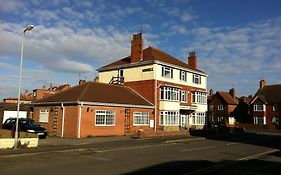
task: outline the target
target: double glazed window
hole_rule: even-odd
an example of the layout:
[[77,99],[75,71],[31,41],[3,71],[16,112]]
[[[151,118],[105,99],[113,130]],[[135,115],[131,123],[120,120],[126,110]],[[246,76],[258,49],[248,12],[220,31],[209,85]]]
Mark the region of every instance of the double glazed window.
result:
[[206,123],[206,113],[202,112],[195,112],[191,114],[192,120],[191,124],[198,125],[205,125]]
[[115,111],[105,110],[97,110],[96,112],[96,116],[95,125],[98,126],[114,126],[115,124]]
[[265,117],[258,117],[254,116],[254,124],[262,125],[266,124]]
[[173,68],[162,66],[162,77],[171,78],[173,78]]
[[187,72],[185,71],[180,70],[180,80],[185,81],[187,81]]
[[50,112],[46,109],[42,109],[41,111],[40,109],[39,118],[39,122],[41,122],[48,123],[49,113]]
[[160,125],[168,126],[179,125],[179,112],[177,111],[160,111],[160,122],[159,120]]
[[218,110],[223,110],[224,108],[224,106],[222,105],[218,105]]
[[187,102],[187,92],[185,91],[181,91],[180,101],[183,102]]
[[201,84],[201,76],[196,74],[193,74],[193,83],[196,84]]
[[160,96],[161,100],[179,101],[179,94],[180,90],[179,89],[174,87],[162,86],[161,89],[161,94]]
[[148,112],[134,112],[133,121],[133,125],[149,125],[149,116]]
[[254,104],[254,111],[265,111],[265,105],[261,104]]
[[204,92],[195,91],[194,93],[193,91],[192,98],[192,102],[194,103],[203,104],[207,104],[207,94],[208,93]]

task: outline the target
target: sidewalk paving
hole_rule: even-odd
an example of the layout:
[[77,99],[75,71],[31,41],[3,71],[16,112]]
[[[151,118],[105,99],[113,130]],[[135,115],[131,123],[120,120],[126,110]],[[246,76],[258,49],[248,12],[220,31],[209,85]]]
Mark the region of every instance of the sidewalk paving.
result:
[[39,144],[37,148],[29,148],[7,149],[0,149],[0,158],[7,157],[12,157],[30,155],[47,154],[45,153],[71,152],[80,151],[95,150],[99,147],[103,145],[113,145],[117,143],[117,142],[121,143],[126,146],[126,142],[143,141],[156,140],[160,142],[161,143],[165,143],[165,141],[170,140],[177,140],[198,138],[199,137],[187,136],[176,136],[162,137],[158,137],[146,138],[141,140],[135,139],[131,136],[113,136],[111,137],[101,137],[87,138],[75,139],[65,138],[53,137],[49,137],[45,139],[39,139]]

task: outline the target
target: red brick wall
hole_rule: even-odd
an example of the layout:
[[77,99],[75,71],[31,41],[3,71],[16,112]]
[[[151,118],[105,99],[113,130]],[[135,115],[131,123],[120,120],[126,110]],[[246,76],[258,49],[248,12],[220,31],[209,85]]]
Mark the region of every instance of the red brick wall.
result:
[[134,126],[133,123],[133,113],[136,112],[148,112],[149,114],[149,121],[152,120],[154,120],[154,110],[152,109],[145,109],[135,108],[131,108],[130,111],[130,133],[136,133],[139,129],[143,129],[145,131],[154,131],[154,127],[152,128],[150,128],[149,124],[146,126]]
[[149,101],[152,103],[154,103],[154,80],[146,80],[144,81],[127,82],[124,83],[124,86],[126,86],[130,87],[147,99]]

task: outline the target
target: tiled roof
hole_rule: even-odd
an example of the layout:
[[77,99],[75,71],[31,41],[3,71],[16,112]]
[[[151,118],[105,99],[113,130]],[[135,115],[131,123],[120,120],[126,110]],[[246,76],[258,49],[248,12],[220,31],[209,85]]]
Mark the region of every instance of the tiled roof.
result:
[[84,102],[103,103],[122,104],[129,105],[133,105],[150,106],[148,107],[154,106],[145,99],[130,88],[128,87],[117,85],[93,82],[86,82],[86,83],[76,86],[55,94],[51,96],[41,99],[35,102],[34,104],[38,103],[53,102],[79,102],[77,101]]
[[235,97],[234,99],[229,93],[229,92],[220,91],[216,92],[222,97],[227,104],[234,104],[234,105],[239,103],[239,100]]
[[[143,50],[143,60],[141,61],[152,61],[156,60],[174,65],[189,69],[198,71],[204,73],[204,72],[198,69],[195,69],[190,66],[186,63],[179,60],[164,52],[159,49],[149,46],[149,47]],[[107,65],[99,69],[101,69],[108,68],[118,66],[129,64],[131,63],[131,59],[129,55],[128,57],[126,57],[117,61]]]
[[260,100],[264,102],[264,103],[273,104],[281,103],[281,84],[277,84],[275,85],[267,85],[257,91],[257,92],[253,98],[254,100],[258,96]]

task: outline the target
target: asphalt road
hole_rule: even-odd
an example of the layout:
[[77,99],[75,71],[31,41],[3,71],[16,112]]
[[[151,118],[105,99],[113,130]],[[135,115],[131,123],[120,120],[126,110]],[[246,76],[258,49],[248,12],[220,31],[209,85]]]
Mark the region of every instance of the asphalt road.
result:
[[1,175],[19,174],[38,175],[50,174],[54,175],[58,174],[62,175],[93,174],[183,174],[236,174],[281,174],[281,155],[279,150],[281,145],[279,136],[259,135],[251,134],[246,136],[241,136],[192,140],[171,140],[167,141],[162,139],[119,141],[114,142],[98,143],[94,145],[88,150],[56,153],[41,154],[37,155],[14,157],[0,157],[0,171]]

